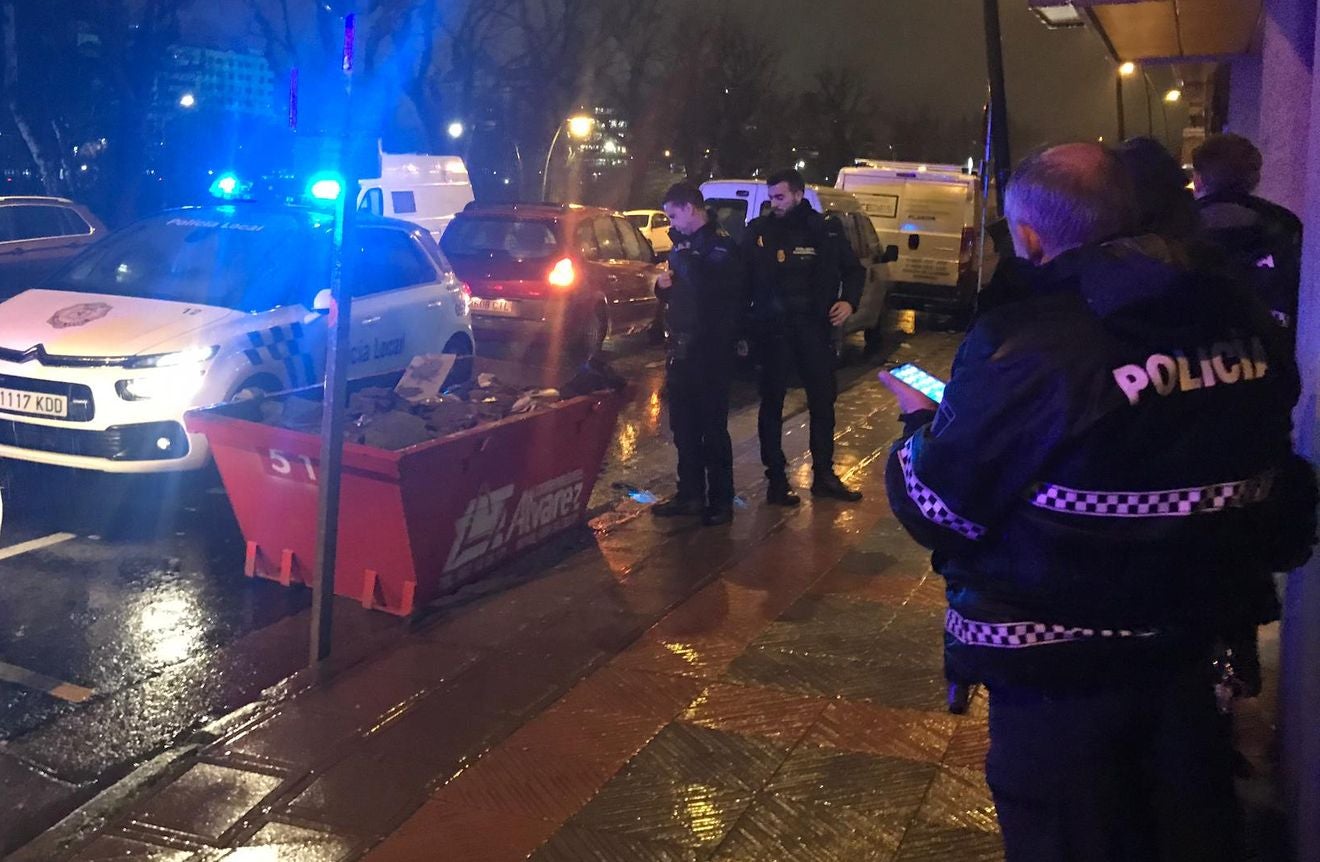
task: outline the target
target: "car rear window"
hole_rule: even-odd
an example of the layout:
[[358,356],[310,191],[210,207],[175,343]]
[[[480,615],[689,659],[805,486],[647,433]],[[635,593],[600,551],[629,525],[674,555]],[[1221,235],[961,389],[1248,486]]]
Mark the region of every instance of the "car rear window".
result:
[[650,219],[649,214],[633,214],[625,216],[628,220],[637,227],[644,230],[648,228]]
[[478,257],[515,260],[538,260],[550,257],[558,250],[559,244],[551,223],[495,217],[463,217],[455,218],[446,229],[441,239],[442,250],[451,258],[469,258]]

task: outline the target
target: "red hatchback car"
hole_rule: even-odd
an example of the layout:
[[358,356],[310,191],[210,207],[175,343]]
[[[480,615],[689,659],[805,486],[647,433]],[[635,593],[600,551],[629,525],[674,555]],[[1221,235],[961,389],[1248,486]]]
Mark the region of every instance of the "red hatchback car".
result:
[[658,313],[654,288],[659,269],[651,245],[627,219],[606,209],[568,204],[473,204],[455,216],[442,235],[441,246],[458,276],[471,287],[473,327],[479,339],[543,341],[552,352],[587,356],[598,350],[606,336],[638,332],[653,326]]

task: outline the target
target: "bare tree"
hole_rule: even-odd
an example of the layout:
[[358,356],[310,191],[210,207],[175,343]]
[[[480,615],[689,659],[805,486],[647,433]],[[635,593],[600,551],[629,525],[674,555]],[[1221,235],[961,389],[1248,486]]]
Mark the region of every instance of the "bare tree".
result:
[[836,175],[840,167],[851,164],[857,157],[871,154],[876,144],[874,103],[866,91],[864,72],[854,67],[828,64],[814,75],[814,89],[803,95],[801,102],[799,139],[810,142],[819,155],[815,168],[826,180]]
[[6,0],[0,6],[0,32],[3,36],[3,68],[2,87],[7,108],[37,170],[43,186],[49,194],[63,194],[67,191],[63,178],[65,174],[58,147],[52,147],[21,102],[19,39],[19,21],[14,0]]

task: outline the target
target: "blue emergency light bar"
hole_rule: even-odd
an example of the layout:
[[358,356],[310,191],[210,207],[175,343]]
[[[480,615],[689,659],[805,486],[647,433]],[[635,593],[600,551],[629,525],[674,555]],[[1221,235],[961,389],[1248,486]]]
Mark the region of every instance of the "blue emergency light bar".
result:
[[[209,188],[210,196],[225,201],[258,200],[280,200],[291,203],[300,196],[306,202],[319,206],[331,205],[341,200],[344,194],[345,185],[342,175],[332,171],[323,171],[313,174],[301,188],[301,196],[296,190],[298,186],[280,191],[281,179],[263,178],[261,191],[254,190],[254,182],[244,181],[235,171],[224,171],[217,175]],[[282,182],[297,179],[286,174]]]

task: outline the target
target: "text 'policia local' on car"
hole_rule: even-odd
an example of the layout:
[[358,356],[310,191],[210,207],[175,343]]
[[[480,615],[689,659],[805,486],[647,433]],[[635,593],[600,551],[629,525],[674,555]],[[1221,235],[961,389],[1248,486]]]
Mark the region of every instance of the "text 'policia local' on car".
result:
[[[210,454],[203,436],[187,434],[181,418],[190,408],[322,382],[330,302],[331,214],[315,207],[253,203],[171,210],[128,226],[86,250],[41,286],[0,304],[0,457],[115,473],[172,471],[202,467]],[[361,377],[403,369],[416,354],[445,352],[473,355],[468,295],[425,228],[399,221],[365,216],[359,219],[352,281],[350,377]],[[470,374],[471,361],[457,363],[454,375]]]

